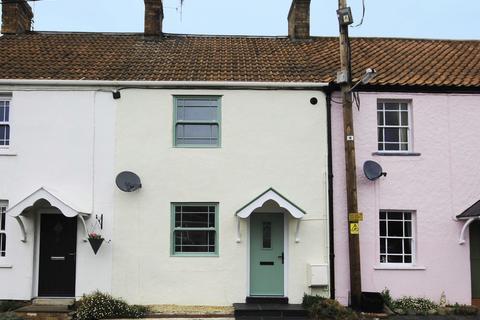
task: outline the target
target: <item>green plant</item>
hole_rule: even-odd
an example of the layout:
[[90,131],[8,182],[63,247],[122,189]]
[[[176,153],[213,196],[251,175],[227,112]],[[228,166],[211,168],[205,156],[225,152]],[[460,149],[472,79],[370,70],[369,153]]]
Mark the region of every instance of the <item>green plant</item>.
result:
[[449,305],[446,307],[453,308],[453,313],[456,315],[461,315],[468,316],[477,315],[478,313],[478,308],[474,306],[468,305],[461,305],[457,303],[453,305]]
[[393,309],[393,301],[394,301],[390,293],[390,290],[387,288],[385,288],[381,293],[384,303],[388,308]]
[[343,306],[335,300],[327,299],[320,299],[311,305],[307,310],[310,318],[314,320],[357,320],[358,318],[357,314],[351,310]]
[[0,301],[0,313],[2,312],[6,312],[15,310],[21,307],[25,306],[25,302],[21,301],[13,300],[2,300],[4,301]]
[[83,296],[79,302],[75,317],[76,320],[94,320],[101,319],[124,318],[143,318],[148,311],[148,308],[144,306],[129,305],[121,299],[115,298],[110,295],[97,291],[91,294]]
[[326,299],[326,298],[316,295],[312,295],[304,294],[302,302],[302,306],[306,309],[309,309],[313,304]]
[[0,313],[0,320],[23,320],[23,319],[15,314],[16,313],[11,312],[8,312],[4,313]]
[[420,314],[427,314],[430,310],[439,308],[437,307],[439,306],[432,301],[426,298],[416,298],[408,296],[405,296],[397,300],[393,300],[392,303],[393,309],[400,309]]

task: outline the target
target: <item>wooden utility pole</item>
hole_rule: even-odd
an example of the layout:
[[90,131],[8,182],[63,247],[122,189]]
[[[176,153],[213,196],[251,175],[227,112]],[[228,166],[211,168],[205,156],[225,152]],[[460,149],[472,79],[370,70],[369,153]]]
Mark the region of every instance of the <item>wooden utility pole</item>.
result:
[[[359,234],[359,225],[357,197],[356,165],[355,154],[355,142],[353,122],[351,82],[351,57],[348,30],[348,24],[340,23],[340,47],[341,69],[346,80],[341,82],[341,90],[343,106],[344,135],[345,149],[346,178],[347,198],[347,206],[349,245],[350,286],[351,307],[357,310],[360,309],[361,301],[361,278],[360,257]],[[347,0],[339,0],[339,10],[347,7]]]

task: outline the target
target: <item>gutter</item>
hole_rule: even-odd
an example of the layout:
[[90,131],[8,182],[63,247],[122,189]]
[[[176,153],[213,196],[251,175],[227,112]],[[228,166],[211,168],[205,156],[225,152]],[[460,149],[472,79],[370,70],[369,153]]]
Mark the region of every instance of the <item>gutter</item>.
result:
[[181,89],[194,88],[218,88],[241,89],[251,88],[262,89],[315,89],[327,87],[329,83],[317,82],[255,82],[233,81],[120,81],[98,80],[45,80],[23,79],[0,79],[0,86],[34,86],[57,87],[99,87],[118,90],[134,88],[156,89],[169,88],[177,88]]
[[328,212],[329,220],[329,254],[330,276],[330,298],[335,300],[335,255],[334,244],[335,246],[334,237],[334,217],[333,188],[333,168],[332,145],[332,133],[331,110],[332,105],[331,104],[332,99],[330,89],[325,91],[326,96],[327,128],[327,150],[328,156],[327,160],[328,182],[328,204],[329,208]]

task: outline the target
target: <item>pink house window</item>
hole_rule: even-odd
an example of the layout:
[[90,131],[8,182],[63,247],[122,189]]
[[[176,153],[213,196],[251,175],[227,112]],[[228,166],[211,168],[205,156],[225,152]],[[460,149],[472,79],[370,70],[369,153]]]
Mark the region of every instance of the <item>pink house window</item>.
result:
[[414,261],[414,221],[413,212],[409,211],[380,211],[379,221],[380,237],[380,263],[397,263],[412,264]]
[[405,101],[379,101],[377,104],[377,119],[378,141],[378,151],[387,152],[406,152],[411,151],[411,138],[410,134],[411,130],[410,123],[410,112],[409,103]]

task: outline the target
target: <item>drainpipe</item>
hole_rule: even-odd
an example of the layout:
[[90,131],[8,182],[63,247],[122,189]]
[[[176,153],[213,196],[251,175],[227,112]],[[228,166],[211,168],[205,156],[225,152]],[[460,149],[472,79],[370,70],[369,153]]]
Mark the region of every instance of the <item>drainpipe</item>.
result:
[[332,102],[330,90],[325,90],[326,98],[327,131],[327,149],[328,155],[327,160],[328,172],[328,191],[329,213],[328,211],[329,219],[329,242],[330,285],[330,295],[331,299],[335,299],[335,269],[334,232],[334,214],[333,207],[334,209],[333,198],[333,168],[332,145],[332,134],[331,111],[331,102]]

